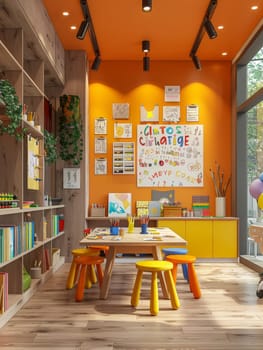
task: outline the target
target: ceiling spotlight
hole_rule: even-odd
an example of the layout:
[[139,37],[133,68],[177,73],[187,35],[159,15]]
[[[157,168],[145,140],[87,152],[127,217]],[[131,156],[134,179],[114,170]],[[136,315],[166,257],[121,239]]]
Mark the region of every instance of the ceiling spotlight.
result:
[[149,71],[150,69],[150,57],[146,56],[144,56],[143,59],[143,71]]
[[91,69],[94,70],[98,70],[99,67],[101,62],[100,56],[96,56],[92,64]]
[[89,21],[88,20],[84,20],[82,21],[76,36],[78,39],[82,40],[84,39],[89,25]]
[[142,10],[145,12],[150,12],[152,9],[152,0],[142,0]]
[[148,40],[143,40],[142,43],[142,51],[146,53],[150,51],[150,41]]
[[192,55],[191,57],[195,67],[197,70],[201,70],[201,64],[199,59],[196,55]]
[[205,29],[210,39],[213,39],[217,37],[217,33],[212,23],[209,19],[207,19],[204,24]]

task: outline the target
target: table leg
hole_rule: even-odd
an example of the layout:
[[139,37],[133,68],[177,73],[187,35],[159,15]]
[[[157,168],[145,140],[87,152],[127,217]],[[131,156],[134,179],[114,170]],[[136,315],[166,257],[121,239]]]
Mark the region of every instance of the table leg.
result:
[[112,272],[113,267],[116,253],[116,248],[111,246],[107,254],[106,264],[104,272],[104,276],[100,292],[100,298],[103,299],[107,299],[109,290]]
[[[169,299],[169,292],[168,294],[166,283],[162,272],[158,272],[158,277],[161,285],[163,296],[164,298]],[[162,260],[162,256],[160,248],[158,246],[154,246],[153,249],[152,254],[154,259],[157,260]]]

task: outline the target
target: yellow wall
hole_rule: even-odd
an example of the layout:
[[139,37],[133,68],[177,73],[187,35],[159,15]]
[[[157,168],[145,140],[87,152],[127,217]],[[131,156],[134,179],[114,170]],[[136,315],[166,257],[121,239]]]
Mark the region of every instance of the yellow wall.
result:
[[[142,72],[142,62],[134,61],[107,61],[102,62],[98,71],[91,71],[89,77],[89,150],[89,180],[89,203],[99,203],[107,205],[107,193],[112,192],[132,192],[133,211],[135,215],[135,200],[151,200],[151,188],[137,188],[136,175],[112,175],[112,141],[136,141],[136,128],[140,121],[140,105],[144,105],[149,111],[157,103],[160,107],[159,119],[162,124],[162,105],[175,105],[179,103],[170,103],[164,102],[164,85],[181,85],[181,119],[179,123],[186,124],[186,106],[193,103],[199,105],[199,123],[204,125],[204,188],[175,188],[175,195],[176,201],[180,201],[183,207],[191,208],[192,195],[210,195],[211,214],[214,215],[214,202],[215,194],[209,170],[217,161],[224,170],[227,177],[231,171],[231,62],[202,62],[202,70],[197,72],[191,61],[181,61],[151,62],[151,68],[149,72]],[[95,117],[106,117],[108,121],[107,147],[108,175],[94,175],[94,123]],[[133,122],[133,139],[113,139],[113,130],[112,103],[130,103],[130,120],[122,120],[119,122]],[[227,194],[227,216],[231,216],[231,187]],[[167,190],[172,188],[153,188],[159,190]]]

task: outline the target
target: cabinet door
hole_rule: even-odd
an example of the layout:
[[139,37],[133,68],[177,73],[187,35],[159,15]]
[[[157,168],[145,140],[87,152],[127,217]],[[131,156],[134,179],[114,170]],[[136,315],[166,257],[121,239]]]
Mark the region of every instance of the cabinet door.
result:
[[213,258],[236,258],[238,255],[238,246],[237,221],[229,221],[215,220],[213,223]]
[[184,239],[185,239],[185,220],[158,220],[157,225],[159,227],[167,227],[174,231],[176,233]]
[[187,240],[189,253],[199,258],[211,258],[213,253],[212,246],[212,221],[192,221],[186,221],[186,235],[185,239]]

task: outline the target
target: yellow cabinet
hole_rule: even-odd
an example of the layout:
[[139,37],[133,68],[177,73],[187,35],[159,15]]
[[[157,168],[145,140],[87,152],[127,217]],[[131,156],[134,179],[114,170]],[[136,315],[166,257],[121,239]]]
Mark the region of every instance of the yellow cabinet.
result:
[[231,217],[225,218],[180,218],[176,218],[162,219],[158,219],[157,224],[158,227],[168,227],[178,234],[187,241],[187,247],[190,254],[199,258],[236,259],[238,256],[238,218]]
[[211,258],[213,254],[213,249],[212,244],[213,246],[212,231],[213,227],[212,225],[212,221],[200,221],[192,220],[190,221],[186,221],[186,235],[185,239],[187,240],[188,244],[188,249],[189,253],[199,258]]
[[237,235],[238,231],[237,226],[239,222],[232,220],[227,221],[215,220],[213,223],[213,258],[236,258],[238,255],[238,239]]
[[184,239],[185,239],[185,224],[186,226],[185,220],[158,220],[157,225],[159,227],[167,227],[169,228],[175,232]]

